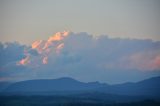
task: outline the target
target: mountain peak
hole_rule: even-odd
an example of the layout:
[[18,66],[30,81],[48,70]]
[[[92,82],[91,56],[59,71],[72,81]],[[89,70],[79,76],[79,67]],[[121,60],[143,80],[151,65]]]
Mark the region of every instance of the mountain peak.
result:
[[62,77],[60,78],[55,79],[58,80],[72,80],[77,81],[75,79],[68,77]]

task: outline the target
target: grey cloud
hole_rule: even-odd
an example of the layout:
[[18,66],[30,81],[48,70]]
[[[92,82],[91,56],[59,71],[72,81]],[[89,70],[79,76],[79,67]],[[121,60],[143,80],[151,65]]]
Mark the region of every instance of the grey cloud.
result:
[[19,60],[25,56],[24,54],[24,50],[25,46],[21,45],[16,42],[12,43],[3,43],[5,44],[0,43],[0,67],[4,66],[12,62],[15,62]]

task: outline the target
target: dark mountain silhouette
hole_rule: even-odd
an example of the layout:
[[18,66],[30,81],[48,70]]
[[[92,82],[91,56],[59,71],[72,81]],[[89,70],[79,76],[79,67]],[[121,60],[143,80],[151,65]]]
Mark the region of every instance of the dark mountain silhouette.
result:
[[159,93],[160,87],[160,77],[156,77],[148,79],[135,83],[128,83],[112,85],[96,82],[92,82],[86,83],[75,80],[71,78],[63,77],[65,78],[53,79],[48,79],[32,80],[17,82],[11,85],[1,92],[1,94],[6,95],[4,94],[11,95],[62,95],[84,97],[82,98],[86,97],[95,99],[96,98],[101,98],[103,101],[103,98],[108,98],[108,100],[112,101],[112,99],[115,100],[122,100],[124,101],[132,99],[137,100],[141,100],[138,98],[145,99],[143,98],[152,99],[156,99],[160,100],[160,91]]
[[102,84],[98,82],[93,82],[85,83],[75,80],[71,78],[63,77],[65,78],[53,79],[47,79],[33,80],[23,81],[15,83],[11,85],[6,89],[4,90],[7,92],[44,92],[61,91],[76,91],[93,90],[97,90],[95,89],[105,87],[110,85],[104,84]]
[[156,97],[160,97],[160,91],[159,93],[160,87],[160,77],[155,77],[148,79],[135,83],[130,83],[118,84],[110,86],[106,88],[104,87],[100,89],[104,92],[107,92],[115,94],[126,95],[130,95],[135,96],[140,95],[147,96]]

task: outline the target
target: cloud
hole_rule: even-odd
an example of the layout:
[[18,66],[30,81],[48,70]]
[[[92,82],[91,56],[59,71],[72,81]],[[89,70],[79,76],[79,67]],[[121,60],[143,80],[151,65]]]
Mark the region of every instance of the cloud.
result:
[[43,64],[48,64],[48,57],[44,57],[42,61],[43,61]]
[[[154,42],[151,40],[128,39],[114,38],[110,38],[106,35],[96,36],[90,35],[84,32],[77,33],[65,31],[63,32],[59,32],[50,37],[46,40],[38,40],[32,43],[30,47],[20,45],[16,43],[0,44],[1,56],[1,60],[5,60],[5,62],[2,61],[0,64],[1,65],[1,69],[5,69],[9,71],[9,73],[3,71],[3,75],[1,74],[4,78],[4,72],[5,76],[9,75],[15,71],[19,73],[19,75],[24,77],[20,79],[44,78],[51,78],[67,76],[76,78],[82,80],[102,80],[113,82],[124,81],[128,79],[133,80],[144,77],[160,74],[160,41]],[[12,59],[7,59],[12,56]],[[7,68],[9,67],[15,67],[13,68]],[[16,73],[12,74],[16,76]]]
[[129,68],[133,68],[135,67],[139,69],[140,70],[145,70],[143,71],[147,70],[151,70],[152,71],[160,69],[160,50],[156,50],[154,51],[149,51],[137,53],[134,54],[129,57],[128,58],[128,64],[129,62],[128,66]]
[[12,43],[3,43],[5,44],[0,43],[0,67],[2,67],[10,63],[15,62],[19,60],[25,56],[24,54],[24,50],[25,46],[21,45],[20,45],[16,42]]

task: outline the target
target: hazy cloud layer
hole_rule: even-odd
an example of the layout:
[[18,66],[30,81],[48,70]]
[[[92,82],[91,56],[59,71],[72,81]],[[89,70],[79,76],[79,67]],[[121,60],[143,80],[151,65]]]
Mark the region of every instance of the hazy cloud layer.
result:
[[126,39],[116,38],[112,38],[112,39],[102,35],[97,37],[94,37],[84,32],[79,33],[67,32],[59,32],[45,40],[38,40],[32,43],[30,47],[22,46],[17,43],[12,43],[0,44],[0,76],[2,80],[19,80],[39,78],[54,78],[66,76],[73,77],[80,80],[89,81],[97,80],[110,82],[114,82],[135,81],[139,79],[143,79],[150,76],[159,75],[160,73],[160,41],[154,42],[151,40]]

